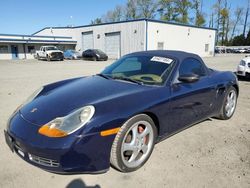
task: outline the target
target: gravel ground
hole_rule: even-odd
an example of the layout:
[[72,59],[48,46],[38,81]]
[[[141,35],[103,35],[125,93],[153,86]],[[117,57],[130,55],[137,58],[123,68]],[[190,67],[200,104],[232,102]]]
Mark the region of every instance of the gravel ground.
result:
[[[111,61],[105,62],[68,61],[60,62],[51,62],[32,60],[18,60],[14,61],[0,61],[0,131],[0,187],[21,187],[30,188],[36,186],[36,188],[45,187],[65,187],[69,188],[76,187],[97,187],[95,188],[103,187],[107,188],[116,187],[189,187],[250,187],[250,81],[240,81],[240,94],[236,111],[232,119],[225,121],[214,119],[210,119],[185,130],[156,145],[155,149],[149,160],[142,168],[135,172],[126,174],[117,171],[111,168],[109,172],[99,175],[58,175],[46,172],[31,165],[21,160],[18,156],[11,153],[4,140],[3,130],[5,129],[7,120],[16,107],[20,104],[35,90],[41,86],[49,83],[68,78],[94,74],[98,72],[111,63]],[[210,58],[204,58],[204,60],[209,67],[221,70],[228,70],[235,71],[236,65],[244,55],[222,55]]]

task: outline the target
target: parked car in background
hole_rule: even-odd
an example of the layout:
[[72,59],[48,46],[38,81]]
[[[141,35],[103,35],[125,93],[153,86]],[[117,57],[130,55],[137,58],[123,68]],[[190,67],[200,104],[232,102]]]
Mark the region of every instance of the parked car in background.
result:
[[243,59],[242,59],[237,67],[237,71],[236,73],[238,77],[244,77],[250,79],[250,56],[247,56]]
[[64,59],[63,52],[60,50],[55,46],[41,46],[40,50],[38,51],[36,51],[36,56],[38,60],[43,59],[48,60],[46,61],[57,60],[62,60]]
[[239,48],[235,50],[235,53],[246,53],[247,51],[247,49],[245,48]]
[[107,53],[106,55],[103,51],[102,51],[98,49],[89,49],[87,50],[82,53],[82,57],[85,59],[96,61],[107,61],[108,59]]
[[71,50],[66,50],[64,53],[64,58],[67,59],[72,59],[70,60],[75,59],[80,59],[82,56],[80,53],[74,50],[70,49]]
[[[64,174],[81,173],[104,173],[110,168],[110,163],[117,169],[123,172],[130,172],[139,169],[149,159],[155,144],[174,134],[210,117],[217,117],[223,120],[230,119],[233,115],[236,107],[239,90],[237,78],[235,74],[229,71],[220,71],[209,69],[198,55],[177,51],[147,51],[128,54],[106,68],[101,73],[92,76],[75,78],[62,81],[44,86],[31,95],[25,103],[18,107],[9,119],[5,133],[6,142],[12,151],[27,162],[47,171]],[[167,151],[161,155],[165,155],[172,151]]]

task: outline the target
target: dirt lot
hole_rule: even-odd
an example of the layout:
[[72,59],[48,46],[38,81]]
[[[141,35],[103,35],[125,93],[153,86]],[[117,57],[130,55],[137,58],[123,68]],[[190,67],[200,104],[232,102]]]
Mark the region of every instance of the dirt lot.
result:
[[[235,115],[229,121],[223,121],[212,119],[205,121],[175,135],[157,145],[151,157],[144,167],[134,173],[124,174],[116,171],[111,168],[109,172],[101,175],[75,175],[65,176],[52,174],[39,169],[25,162],[16,155],[12,154],[5,143],[3,133],[8,118],[15,108],[22,102],[35,90],[41,86],[55,81],[73,77],[95,74],[112,62],[92,62],[76,61],[50,62],[31,60],[21,60],[19,61],[0,61],[0,80],[1,84],[0,91],[0,178],[0,187],[26,187],[24,188],[57,187],[103,187],[107,188],[116,187],[156,187],[233,187],[250,187],[250,81],[240,81],[240,94]],[[237,64],[244,55],[228,55],[204,59],[209,66],[220,70],[229,70],[234,71]]]

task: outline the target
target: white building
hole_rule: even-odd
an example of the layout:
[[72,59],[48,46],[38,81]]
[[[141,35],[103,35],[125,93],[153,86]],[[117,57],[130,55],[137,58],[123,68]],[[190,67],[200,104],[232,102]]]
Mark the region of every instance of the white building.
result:
[[77,42],[78,41],[73,41],[71,37],[55,36],[42,36],[34,35],[36,36],[28,35],[18,35],[4,34],[0,34],[0,59],[33,59],[36,50],[39,50],[42,45],[55,45],[59,47],[59,49],[72,48],[74,48]]
[[[117,22],[73,27],[52,27],[45,28],[33,34],[32,37],[41,36],[45,36],[52,37],[56,36],[65,37],[69,40],[71,40],[71,44],[76,41],[74,48],[78,51],[83,51],[91,48],[100,49],[105,52],[106,52],[109,57],[114,59],[129,53],[137,51],[162,49],[167,50],[180,50],[198,54],[203,57],[208,56],[213,56],[214,52],[216,35],[216,30],[211,28],[199,27],[174,23],[145,19],[134,20]],[[1,46],[0,48],[0,60],[1,58]],[[0,36],[0,47],[1,45],[1,34]]]

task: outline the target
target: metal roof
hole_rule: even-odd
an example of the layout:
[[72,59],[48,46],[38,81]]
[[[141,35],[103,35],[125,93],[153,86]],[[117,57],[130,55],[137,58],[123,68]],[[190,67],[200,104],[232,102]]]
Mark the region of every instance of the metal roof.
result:
[[0,34],[0,43],[22,43],[29,44],[27,43],[33,44],[38,43],[38,44],[42,43],[55,44],[75,44],[78,42],[74,40],[72,40],[72,37],[56,36],[40,36],[24,35],[6,34]]
[[40,32],[46,29],[71,29],[80,28],[89,27],[105,25],[116,24],[122,23],[135,22],[141,21],[150,22],[162,23],[172,25],[182,26],[189,27],[198,28],[202,29],[213,30],[217,31],[218,30],[214,28],[204,27],[199,27],[194,25],[178,23],[174,22],[164,21],[160,20],[148,19],[142,18],[144,19],[139,19],[129,20],[113,22],[104,23],[96,24],[92,24],[79,26],[69,27],[46,27],[32,34],[33,35],[35,35]]

